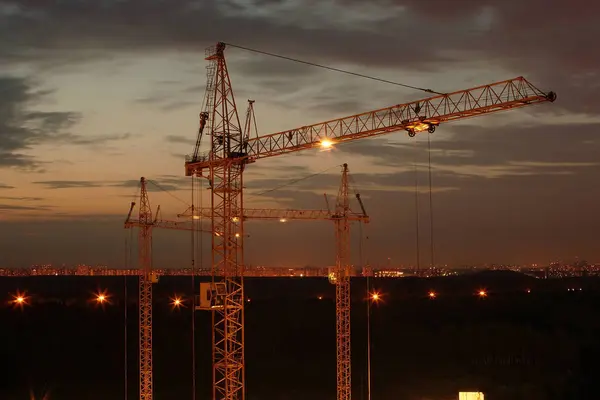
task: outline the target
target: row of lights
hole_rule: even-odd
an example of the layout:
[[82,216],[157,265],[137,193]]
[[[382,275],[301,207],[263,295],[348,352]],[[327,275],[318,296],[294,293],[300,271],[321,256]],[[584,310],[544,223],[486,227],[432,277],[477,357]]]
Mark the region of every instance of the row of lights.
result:
[[[27,296],[25,292],[21,293],[20,291],[17,291],[17,294],[13,295],[13,300],[10,302],[15,306],[22,307],[28,304],[29,296]],[[101,305],[110,304],[110,297],[107,293],[107,291],[103,291],[95,294],[91,301],[95,302]],[[170,298],[170,303],[174,308],[178,308],[184,306],[184,302],[182,298],[178,296],[173,296],[175,297]]]
[[[12,303],[17,306],[23,306],[28,304],[28,297],[23,293],[18,292],[13,297]],[[99,304],[110,304],[109,296],[106,291],[95,294],[92,300]],[[173,308],[178,308],[184,305],[184,301],[180,296],[175,296],[170,299],[170,303]],[[380,292],[375,291],[370,293],[368,297],[372,302],[377,303],[384,300]],[[477,297],[483,298],[487,297],[488,294],[486,290],[481,289],[476,292]],[[429,291],[427,295],[431,299],[435,299],[439,295],[434,291]],[[573,288],[569,288],[568,291],[576,291],[577,289]],[[318,300],[323,300],[323,296],[317,296]],[[526,289],[526,293],[531,293],[531,289]],[[252,301],[248,297],[247,302]],[[582,287],[577,290],[582,291]]]

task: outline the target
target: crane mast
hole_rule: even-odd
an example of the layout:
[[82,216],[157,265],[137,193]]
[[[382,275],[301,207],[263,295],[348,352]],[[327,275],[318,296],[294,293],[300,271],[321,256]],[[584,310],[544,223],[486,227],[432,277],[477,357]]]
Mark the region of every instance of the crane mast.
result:
[[[389,133],[404,130],[411,137],[424,130],[432,134],[440,124],[556,100],[555,92],[543,92],[521,77],[410,102],[281,132],[250,138],[242,134],[224,55],[225,43],[219,42],[216,46],[208,49],[207,108],[211,139],[209,154],[185,156],[185,176],[200,176],[208,178],[211,190],[212,254],[212,283],[217,301],[211,309],[213,314],[213,400],[244,400],[244,312],[242,271],[243,265],[243,219],[235,216],[243,216],[243,173],[245,165],[260,159]],[[338,399],[350,399],[350,370],[345,357],[349,357],[349,336],[346,343],[338,337],[338,345],[342,346],[342,367],[337,369],[344,377],[338,376]],[[349,264],[346,249],[339,248],[340,254],[334,276],[343,280],[344,265]],[[341,221],[337,232],[342,240],[347,234],[347,227]],[[343,205],[337,204],[336,211],[343,209]],[[343,326],[337,332],[345,332]]]
[[138,299],[139,315],[139,392],[140,400],[153,400],[153,394],[152,322],[152,284],[156,282],[156,278],[152,270],[152,235],[153,217],[147,192],[145,179],[143,176],[140,181],[141,185],[138,219],[133,223],[131,217],[136,202],[132,202],[125,224],[125,228],[130,228],[138,225],[138,253],[139,287]]
[[140,400],[153,400],[153,354],[152,341],[153,331],[152,316],[153,312],[152,307],[152,284],[159,280],[152,270],[152,228],[159,228],[183,230],[190,230],[189,223],[176,221],[159,220],[160,207],[158,205],[154,220],[152,213],[148,196],[146,180],[143,176],[140,180],[140,205],[137,219],[132,218],[134,208],[136,203],[132,201],[124,226],[127,229],[138,227],[138,257],[139,279],[139,297],[138,301],[139,317],[139,388]]
[[242,275],[243,267],[243,220],[232,218],[236,215],[242,215],[243,195],[242,187],[243,183],[242,175],[246,162],[242,146],[243,138],[238,114],[224,55],[225,43],[219,43],[207,50],[208,70],[207,93],[208,133],[211,137],[211,148],[208,156],[200,156],[196,155],[186,159],[191,168],[186,169],[186,175],[204,177],[208,179],[211,190],[211,224],[212,238],[211,265],[212,285],[215,289],[215,302],[220,306],[211,308],[213,329],[212,342],[213,366],[213,400],[244,400],[244,295]]
[[337,199],[335,220],[336,234],[336,262],[333,278],[336,291],[336,345],[337,361],[336,365],[337,385],[337,400],[351,400],[351,327],[350,310],[351,306],[350,295],[350,225],[347,217],[349,213],[348,182],[348,164],[343,164],[342,179]]

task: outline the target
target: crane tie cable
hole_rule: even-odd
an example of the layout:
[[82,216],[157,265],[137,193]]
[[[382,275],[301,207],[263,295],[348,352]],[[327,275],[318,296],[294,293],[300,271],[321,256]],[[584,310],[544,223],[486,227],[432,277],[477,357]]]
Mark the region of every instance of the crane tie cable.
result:
[[256,194],[253,194],[253,196],[260,196],[277,190],[301,181],[311,178],[329,171],[333,169],[334,168],[338,167],[341,165],[336,165],[316,173],[303,177],[290,181],[282,185],[264,191]]
[[272,53],[254,49],[229,43],[223,43],[229,46],[248,51],[273,57],[295,62],[307,65],[325,69],[332,71],[346,74],[394,85],[434,94],[443,95],[445,94],[433,90],[400,83],[380,78],[358,73],[340,69],[333,67],[297,59]]
[[174,195],[174,194],[160,186],[157,182],[153,181],[154,180],[147,179],[147,182],[149,182],[155,186],[159,189],[163,191],[177,200],[181,202],[187,206],[189,206],[189,204],[187,202],[180,198]]

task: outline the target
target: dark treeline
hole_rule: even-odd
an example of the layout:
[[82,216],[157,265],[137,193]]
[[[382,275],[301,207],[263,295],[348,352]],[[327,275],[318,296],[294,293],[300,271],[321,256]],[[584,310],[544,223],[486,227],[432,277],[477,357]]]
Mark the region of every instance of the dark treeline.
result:
[[[372,390],[374,399],[455,399],[459,390],[482,390],[488,399],[599,399],[600,393],[594,379],[598,374],[597,361],[600,354],[600,322],[596,316],[600,300],[600,282],[594,279],[540,280],[509,272],[490,272],[469,276],[429,279],[372,279],[372,286],[382,293],[385,301],[372,308]],[[33,277],[0,279],[0,294],[4,302],[0,310],[0,400],[27,399],[31,390],[39,394],[49,388],[52,399],[124,399],[125,327],[123,293],[127,278],[127,346],[129,399],[137,398],[138,383],[137,368],[137,283],[135,277]],[[247,399],[330,399],[335,397],[335,342],[334,287],[322,278],[250,278],[246,280],[246,295],[251,299],[246,308]],[[192,290],[191,277],[163,277],[155,287],[154,310],[155,399],[191,398],[191,307],[172,310],[168,299],[176,294],[188,300]],[[353,280],[353,398],[366,400],[366,310],[364,278]],[[196,312],[197,399],[210,398],[210,313]],[[21,310],[7,303],[17,291],[28,291],[30,305]],[[91,300],[97,290],[107,290],[111,304],[100,307]],[[489,294],[484,300],[475,295],[480,288]],[[427,299],[429,289],[438,293],[435,300]]]

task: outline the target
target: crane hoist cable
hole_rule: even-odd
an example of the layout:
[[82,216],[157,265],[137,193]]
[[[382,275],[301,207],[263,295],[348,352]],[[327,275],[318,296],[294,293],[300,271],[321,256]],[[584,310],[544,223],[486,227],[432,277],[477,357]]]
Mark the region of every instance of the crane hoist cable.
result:
[[192,357],[192,400],[195,400],[196,396],[196,367],[195,336],[195,277],[196,273],[195,262],[196,243],[195,234],[195,220],[194,207],[195,201],[194,194],[194,187],[195,173],[192,177],[191,184],[192,188],[191,193],[192,217],[191,221],[192,225],[192,229],[190,230],[191,236],[191,285],[192,287],[190,304],[192,309],[191,316],[191,345],[192,349],[191,353]]
[[228,46],[260,54],[282,59],[295,62],[328,70],[355,76],[380,82],[412,89],[434,94],[443,95],[445,94],[431,89],[423,88],[384,79],[363,74],[353,72],[333,67],[306,61],[272,53],[260,50],[250,48],[229,43],[224,43]]
[[415,159],[413,163],[414,167],[415,193],[415,211],[416,243],[416,259],[417,273],[420,274],[420,230],[419,207],[419,194],[418,171],[417,157],[418,153],[418,140],[415,140]]
[[427,137],[428,139],[428,168],[429,190],[429,204],[430,226],[430,246],[431,268],[433,269],[435,268],[434,259],[434,221],[432,197],[432,174],[431,151],[431,133],[428,133]]

